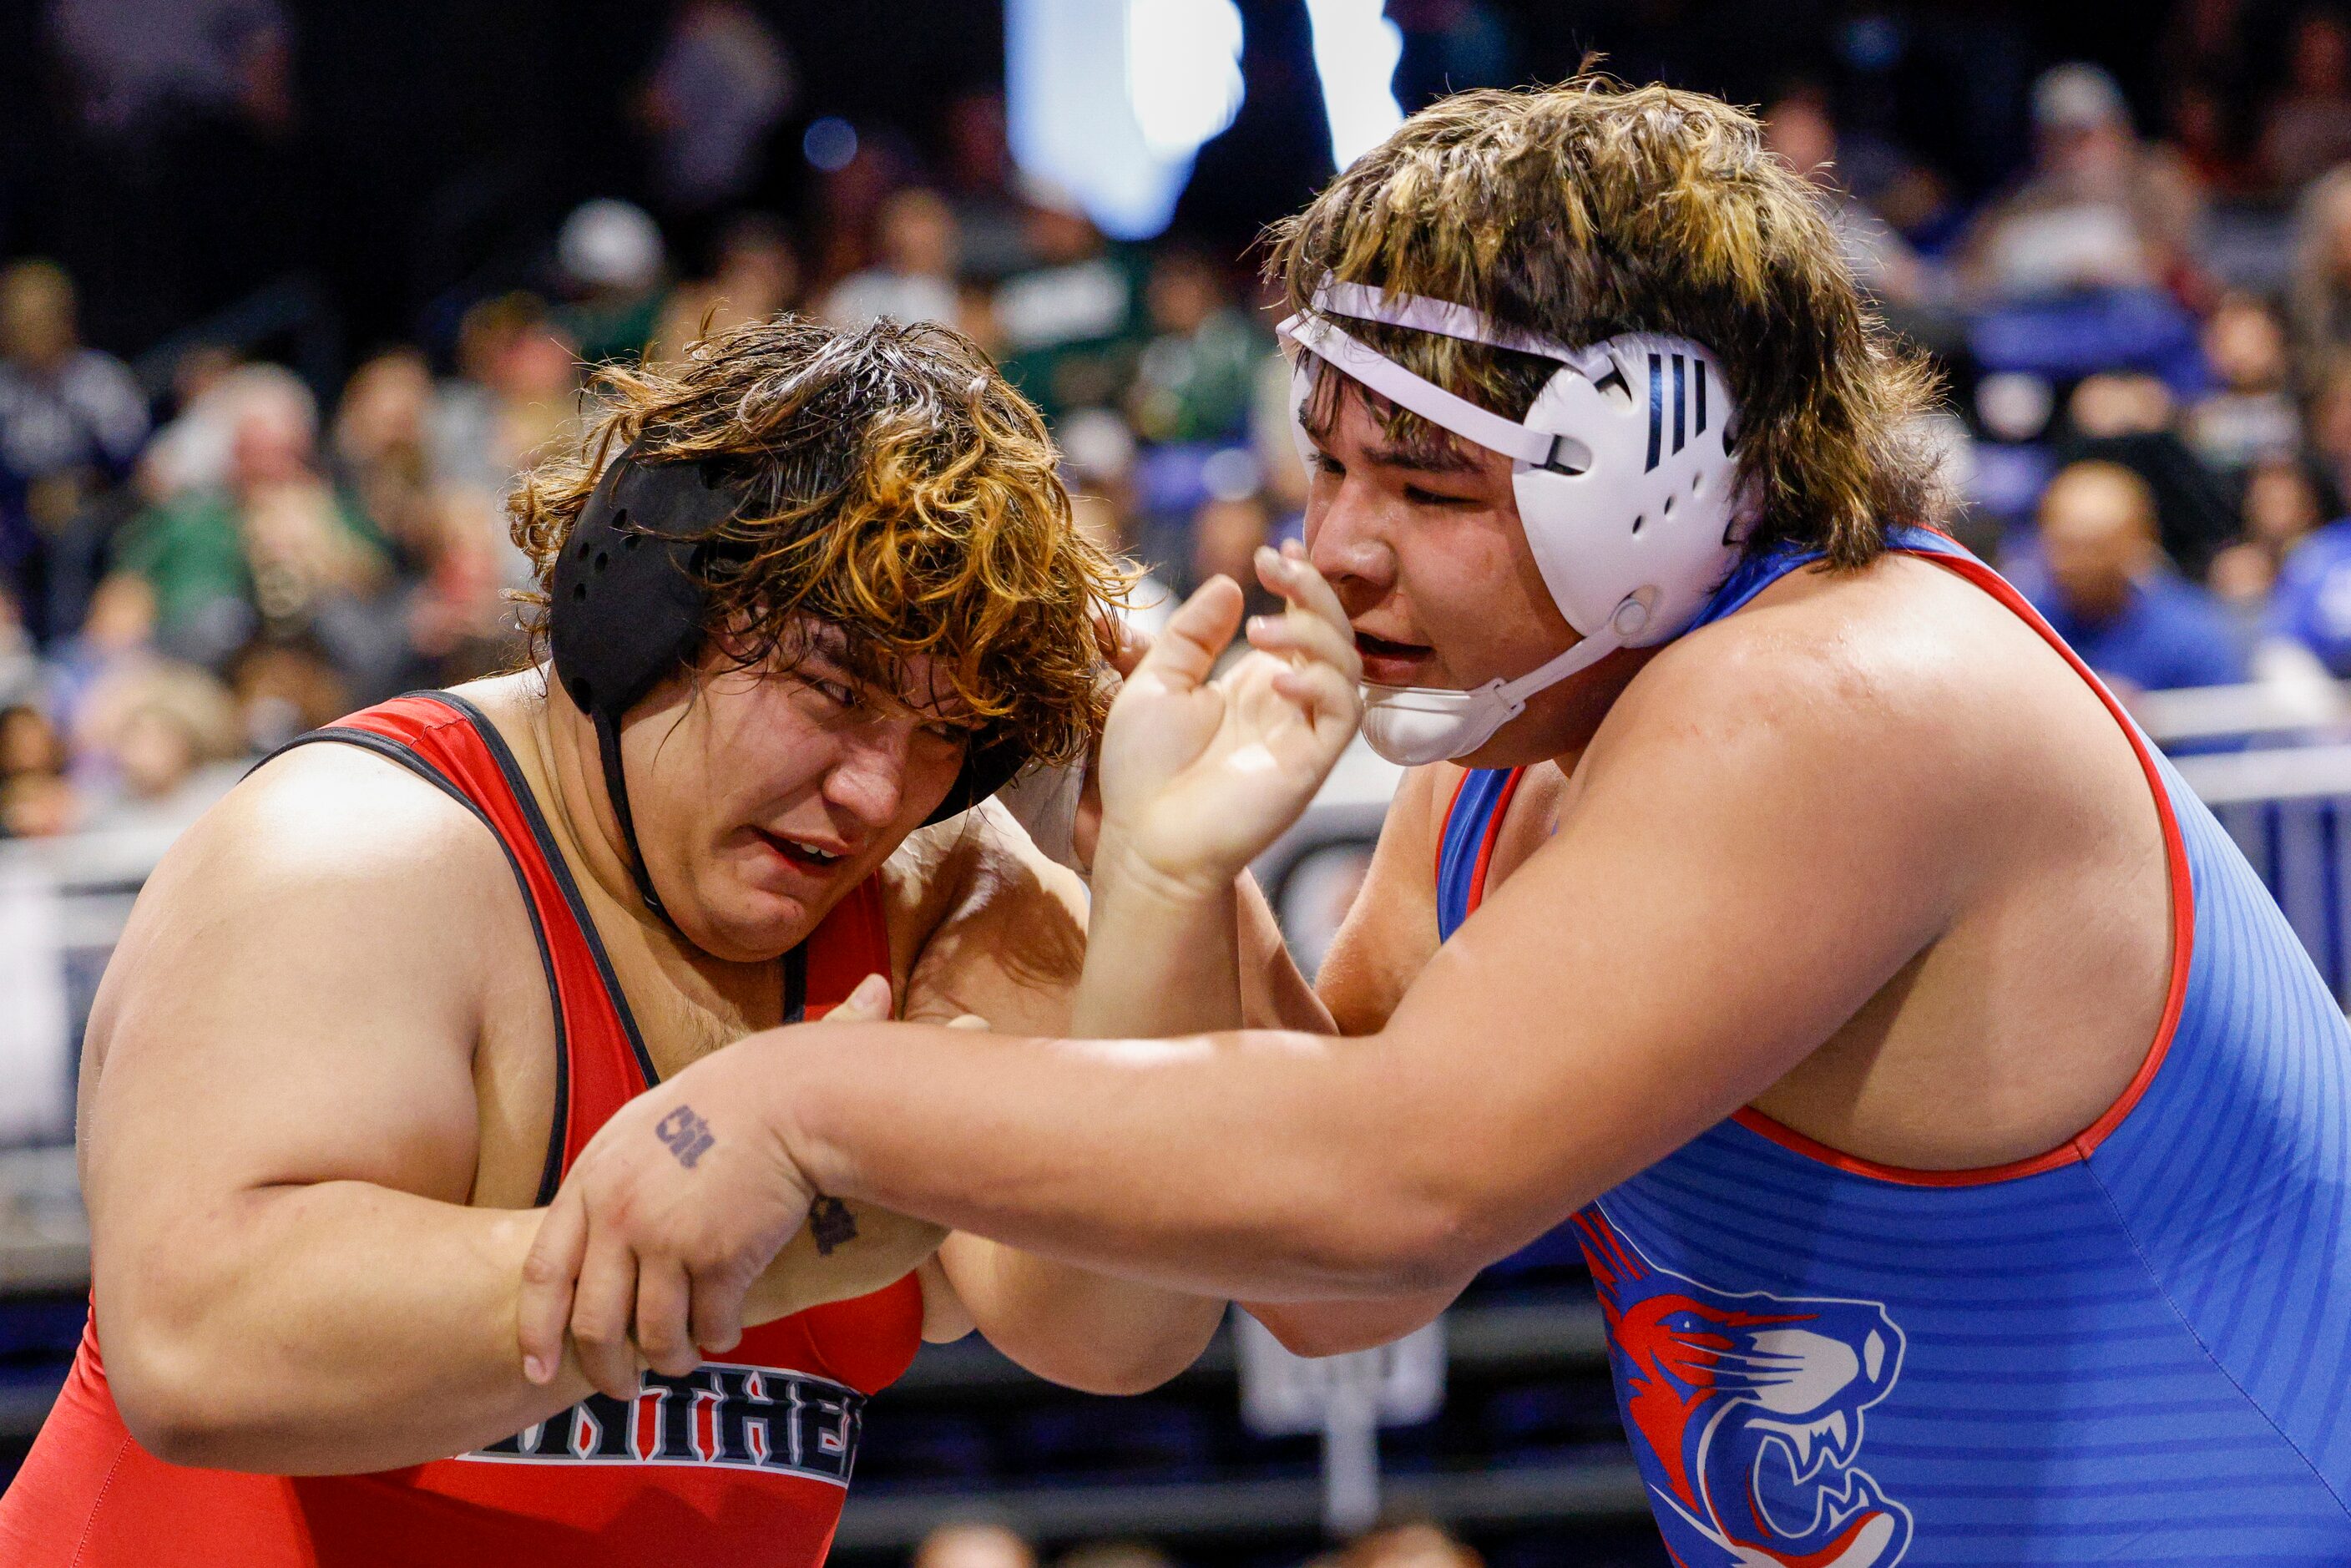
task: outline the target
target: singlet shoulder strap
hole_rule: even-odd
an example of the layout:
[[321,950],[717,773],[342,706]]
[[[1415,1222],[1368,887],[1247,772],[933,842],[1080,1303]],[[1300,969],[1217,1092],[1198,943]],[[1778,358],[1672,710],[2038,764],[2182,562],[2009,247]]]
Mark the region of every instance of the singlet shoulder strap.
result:
[[533,922],[548,978],[556,1044],[553,1110],[538,1202],[550,1201],[565,1170],[606,1118],[654,1079],[648,1055],[580,894],[511,751],[490,720],[470,703],[449,693],[420,692],[390,700],[288,742],[270,757],[300,745],[330,742],[358,746],[413,772],[466,806],[498,841],[513,869]]
[[1466,771],[1447,809],[1440,839],[1437,873],[1439,939],[1447,939],[1481,903],[1494,845],[1510,803],[1523,778],[1524,768],[1471,769]]
[[[1718,589],[1690,627],[1692,631],[1725,618],[1741,609],[1778,580],[1823,559],[1824,552],[1816,549],[1784,544],[1741,561]],[[1928,528],[1900,524],[1886,530],[1886,544],[1887,550],[1923,554],[1981,563],[1954,538]]]

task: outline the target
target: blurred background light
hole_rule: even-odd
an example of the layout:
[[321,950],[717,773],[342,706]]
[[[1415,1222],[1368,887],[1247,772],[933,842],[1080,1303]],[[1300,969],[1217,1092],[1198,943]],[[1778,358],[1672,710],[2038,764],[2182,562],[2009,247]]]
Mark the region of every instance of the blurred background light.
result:
[[811,122],[802,137],[802,151],[809,162],[820,171],[833,172],[845,168],[855,157],[858,148],[858,138],[854,128],[846,120],[837,117],[826,116]]
[[1243,37],[1241,17],[1230,0],[1129,0],[1127,6],[1126,75],[1129,99],[1147,148],[1160,157],[1187,159],[1199,145],[1230,126],[1245,90],[1238,64]]
[[1008,0],[1006,8],[1007,126],[1014,159],[1030,181],[1072,198],[1104,233],[1124,241],[1151,238],[1166,229],[1200,145],[1230,126],[1245,94],[1239,66],[1243,22],[1231,0]]
[[1395,131],[1405,118],[1391,86],[1404,47],[1400,29],[1384,16],[1382,0],[1306,0],[1312,30],[1312,54],[1329,123],[1333,161],[1342,169]]

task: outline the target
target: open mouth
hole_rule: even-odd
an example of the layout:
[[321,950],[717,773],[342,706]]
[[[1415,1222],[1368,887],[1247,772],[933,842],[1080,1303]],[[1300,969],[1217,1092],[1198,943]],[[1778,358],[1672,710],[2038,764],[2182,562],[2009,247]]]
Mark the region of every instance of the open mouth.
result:
[[809,841],[754,828],[753,831],[763,843],[797,868],[814,873],[823,872],[848,858],[847,851],[840,849],[830,849]]
[[1433,653],[1429,645],[1410,643],[1384,638],[1358,630],[1353,635],[1363,664],[1364,680],[1375,685],[1410,685],[1409,679]]

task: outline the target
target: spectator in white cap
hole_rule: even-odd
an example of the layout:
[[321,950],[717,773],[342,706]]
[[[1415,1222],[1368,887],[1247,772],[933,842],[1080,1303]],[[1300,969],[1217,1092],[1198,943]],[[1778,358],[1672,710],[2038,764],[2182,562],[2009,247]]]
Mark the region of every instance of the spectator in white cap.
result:
[[556,258],[562,280],[575,299],[560,315],[560,324],[578,343],[581,356],[591,362],[640,355],[652,337],[660,312],[666,252],[660,228],[644,210],[628,202],[603,197],[582,204],[567,217],[558,235]]

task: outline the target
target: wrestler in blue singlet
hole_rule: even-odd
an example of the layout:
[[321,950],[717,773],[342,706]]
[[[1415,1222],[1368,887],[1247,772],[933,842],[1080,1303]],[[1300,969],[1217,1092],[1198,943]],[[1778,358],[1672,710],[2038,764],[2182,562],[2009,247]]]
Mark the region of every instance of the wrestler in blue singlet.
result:
[[[1684,1568],[1775,1564],[1855,1568],[2147,1563],[2299,1565],[2351,1562],[2351,1391],[2343,1386],[2351,1295],[2344,1196],[2351,1184],[2351,1028],[2273,903],[2226,833],[2108,696],[2146,768],[2162,817],[2175,900],[2174,971],[2163,1021],[2134,1082],[2096,1124],[2046,1155],[1989,1170],[1931,1173],[1879,1166],[1821,1146],[1751,1110],[1740,1112],[1601,1197],[1575,1219],[1607,1321],[1619,1407],[1668,1547]],[[1516,775],[1469,772],[1448,811],[1439,862],[1439,929],[1448,937],[1479,904],[1490,842]],[[1941,536],[1903,528],[1894,548],[1934,559],[1994,593],[2064,651],[2043,622],[1992,571]],[[1818,553],[1789,550],[1746,562],[1718,592],[1698,623],[1726,616]]]

